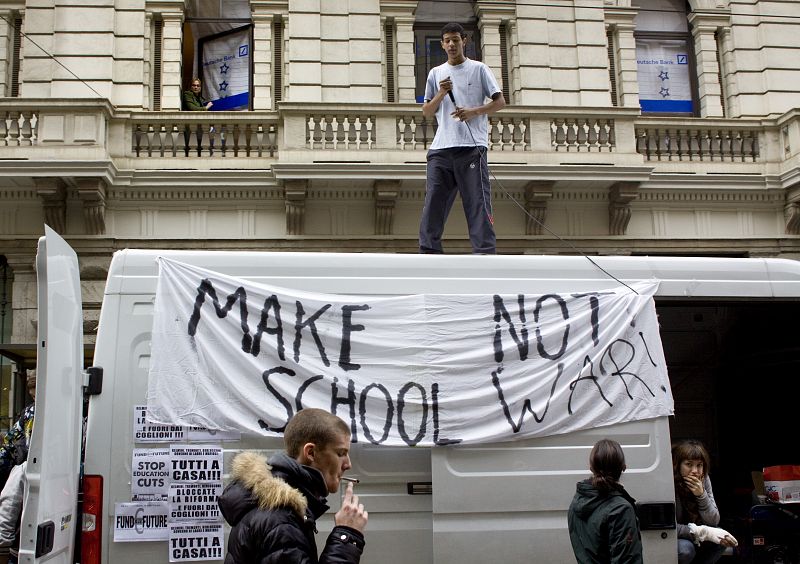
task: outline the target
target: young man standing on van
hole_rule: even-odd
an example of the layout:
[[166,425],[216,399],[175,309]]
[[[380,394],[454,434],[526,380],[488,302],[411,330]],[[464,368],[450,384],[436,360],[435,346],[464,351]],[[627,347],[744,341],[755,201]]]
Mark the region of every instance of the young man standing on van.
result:
[[245,564],[266,562],[297,563],[359,563],[365,543],[363,534],[369,515],[354,493],[352,483],[348,483],[340,509],[334,516],[335,526],[318,561],[315,537],[317,519],[327,511],[327,496],[338,491],[344,472],[349,469],[350,429],[343,420],[323,410],[309,408],[301,411],[291,418],[284,431],[286,452],[273,456],[268,463],[263,456],[250,452],[244,452],[236,456],[232,462],[231,479],[218,501],[222,514],[231,527],[225,564]]
[[447,62],[432,69],[427,80],[423,113],[426,118],[436,117],[438,128],[427,156],[426,193],[419,234],[419,248],[421,253],[443,253],[441,241],[445,223],[458,191],[461,196],[466,216],[473,254],[496,254],[496,249],[487,158],[488,148],[488,116],[504,107],[505,99],[491,70],[483,63],[466,58],[464,52],[467,37],[462,25],[450,22],[442,28],[441,44],[448,57]]

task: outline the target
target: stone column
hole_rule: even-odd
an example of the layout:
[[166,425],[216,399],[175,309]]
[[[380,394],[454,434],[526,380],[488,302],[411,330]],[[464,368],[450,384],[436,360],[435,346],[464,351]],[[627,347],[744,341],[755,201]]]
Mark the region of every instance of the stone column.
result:
[[612,31],[614,44],[613,48],[616,71],[618,105],[622,107],[639,107],[639,94],[636,55],[636,45],[634,35],[635,26],[633,22],[636,15],[636,11],[630,10],[616,9],[612,11],[607,8],[605,16],[606,23]]
[[694,39],[694,47],[696,62],[700,112],[701,117],[724,117],[721,102],[721,88],[719,82],[719,66],[717,45],[715,34],[717,30],[730,25],[730,14],[692,12],[688,18],[691,25]]
[[[161,110],[166,111],[180,111],[183,92],[182,77],[182,36],[184,17],[184,9],[179,11],[161,12],[163,22],[162,35],[162,48],[161,57],[162,65],[161,88]],[[183,1],[172,3],[183,9]]]
[[722,47],[722,58],[721,62],[723,74],[723,95],[725,98],[725,102],[727,117],[741,117],[741,109],[739,99],[739,89],[737,79],[736,81],[737,66],[733,42],[731,34],[731,28],[727,26],[718,30],[719,37]]
[[6,254],[7,262],[13,274],[11,312],[12,320],[12,329],[10,342],[17,343],[37,343],[37,328],[38,314],[37,305],[38,299],[35,266],[35,249],[30,253],[14,253]]
[[416,86],[415,81],[414,38],[413,30],[414,18],[410,10],[407,15],[400,15],[395,17],[396,41],[396,78],[399,103],[414,103],[416,99],[415,90]]
[[272,0],[250,0],[254,27],[253,34],[253,110],[272,110],[275,104],[273,77],[274,50],[281,47],[274,44],[273,27],[276,19],[286,12],[287,3],[283,2],[279,3]]
[[[475,11],[478,18],[478,24],[481,34],[481,43],[482,60],[493,72],[502,92],[504,88],[503,79],[503,57],[500,47],[500,26],[503,22],[512,20],[515,16],[515,9],[513,5],[501,5],[489,0],[480,0],[475,3]],[[505,102],[510,103],[510,99]]]
[[395,59],[397,102],[402,103],[414,103],[416,99],[414,40],[413,26],[415,19],[414,14],[417,4],[416,0],[380,0],[380,11],[382,27],[385,22],[390,19],[394,22],[395,34]]

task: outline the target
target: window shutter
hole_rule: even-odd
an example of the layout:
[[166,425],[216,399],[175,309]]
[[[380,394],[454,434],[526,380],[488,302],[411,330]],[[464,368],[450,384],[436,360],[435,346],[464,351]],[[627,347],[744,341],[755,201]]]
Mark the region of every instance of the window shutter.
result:
[[502,93],[508,105],[511,103],[510,90],[510,59],[508,49],[508,27],[505,23],[501,23],[499,27],[500,45],[501,67]]
[[282,19],[276,18],[273,22],[273,97],[275,105],[282,100],[283,88],[283,47],[284,37],[283,39],[284,24]]
[[18,14],[13,20],[12,54],[11,58],[10,97],[19,97],[19,74],[21,59],[21,37],[22,19]]
[[384,28],[385,40],[386,64],[386,79],[387,89],[386,94],[387,102],[392,103],[396,101],[395,89],[395,46],[394,21],[387,21]]
[[612,106],[618,106],[617,80],[615,60],[614,37],[613,31],[609,29],[606,34],[609,65],[610,93]]
[[154,22],[152,50],[153,54],[152,77],[152,99],[153,101],[152,106],[154,111],[161,111],[162,89],[162,56],[163,20],[155,18]]
[[720,90],[720,100],[723,117],[727,116],[726,105],[726,98],[725,85],[723,81],[723,54],[722,43],[718,30],[714,35],[717,48],[718,66],[718,79]]

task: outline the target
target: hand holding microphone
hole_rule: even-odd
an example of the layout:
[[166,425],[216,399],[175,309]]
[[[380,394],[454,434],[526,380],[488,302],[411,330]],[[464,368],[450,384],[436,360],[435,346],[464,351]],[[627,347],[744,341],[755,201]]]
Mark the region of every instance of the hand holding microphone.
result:
[[439,82],[440,89],[446,91],[452,102],[456,106],[454,96],[452,90],[452,82],[449,76]]

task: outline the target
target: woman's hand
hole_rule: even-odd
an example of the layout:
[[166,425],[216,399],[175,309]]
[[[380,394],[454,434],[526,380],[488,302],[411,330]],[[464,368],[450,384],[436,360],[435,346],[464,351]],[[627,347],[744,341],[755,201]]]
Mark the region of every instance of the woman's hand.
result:
[[701,496],[704,493],[703,482],[702,480],[692,475],[688,475],[683,478],[685,485],[690,492],[697,497]]

